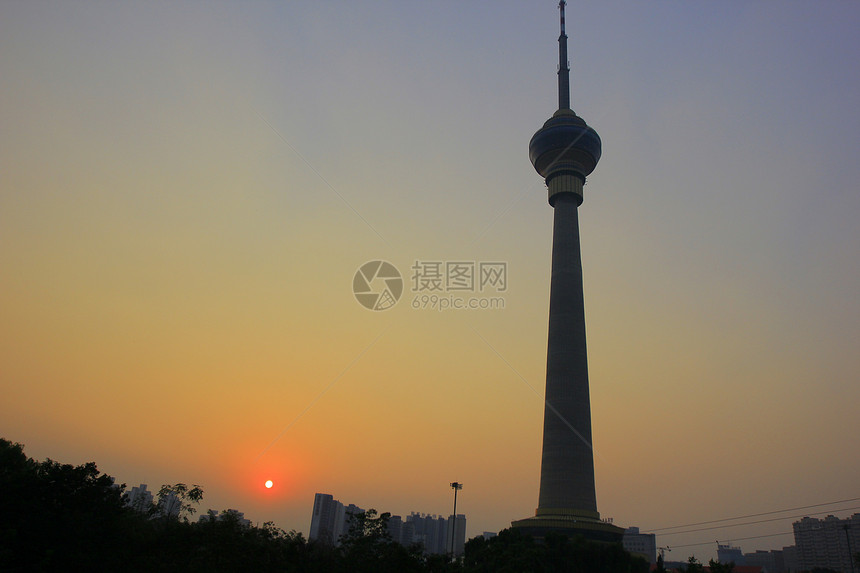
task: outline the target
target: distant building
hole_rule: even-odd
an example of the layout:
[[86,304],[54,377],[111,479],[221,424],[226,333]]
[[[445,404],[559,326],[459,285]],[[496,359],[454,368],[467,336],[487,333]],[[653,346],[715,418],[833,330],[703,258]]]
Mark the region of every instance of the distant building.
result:
[[[455,556],[463,556],[464,550],[466,531],[466,516],[463,514],[456,514],[456,520],[454,515],[448,517],[448,529],[446,537],[447,553],[452,551]],[[453,552],[451,549],[453,545]]]
[[782,551],[785,571],[793,573],[800,571],[800,563],[796,546],[792,545],[792,546],[783,547]]
[[[388,521],[387,530],[392,540],[405,546],[420,544],[426,554],[443,554],[451,552],[451,529],[454,518],[413,512],[404,521],[400,515],[391,515]],[[352,504],[345,506],[329,494],[315,493],[310,532],[308,536],[309,540],[333,546],[340,546],[340,537],[349,531],[349,518],[351,514],[365,511]],[[455,555],[463,555],[466,532],[466,515],[457,514],[455,533],[454,549]]]
[[739,547],[733,547],[727,544],[718,544],[717,553],[717,561],[722,564],[733,563],[737,566],[746,564],[743,553]]
[[219,515],[217,511],[212,509],[208,509],[206,513],[202,514],[198,517],[198,523],[203,523],[213,521],[218,521]]
[[393,540],[399,543],[403,544],[402,540],[403,532],[403,522],[401,516],[397,515],[391,515],[388,521],[387,528],[389,534]]
[[805,517],[798,521],[793,523],[793,528],[800,570],[810,570],[816,568],[827,568],[846,572],[852,570],[851,556],[855,553],[860,552],[860,513],[856,513],[849,518],[841,519],[830,515],[823,519]]
[[223,513],[219,517],[219,519],[223,519],[225,516],[229,516],[233,517],[241,524],[245,526],[250,526],[252,522],[244,517],[244,513],[239,511],[235,509],[227,509],[221,512]]
[[140,512],[148,512],[153,503],[153,493],[147,490],[147,484],[140,484],[140,486],[133,487],[127,495],[126,505]]
[[163,516],[168,516],[178,518],[179,515],[182,509],[182,502],[173,492],[169,492],[166,496],[162,496],[158,499],[157,506],[157,514]]
[[756,566],[760,566],[767,573],[786,573],[786,570],[782,550],[773,550],[769,551],[757,550],[752,553],[745,553],[744,558],[747,565]]
[[412,535],[410,539],[402,539],[401,544],[408,545],[415,543],[422,545],[426,554],[442,554],[446,553],[450,550],[450,546],[445,544],[448,536],[448,522],[441,516],[412,512],[407,518],[407,522],[412,524]]
[[630,527],[625,530],[622,539],[622,544],[624,549],[629,552],[643,557],[648,560],[650,564],[655,564],[657,556],[656,535],[641,533],[638,527]]
[[482,537],[486,540],[488,540],[493,538],[497,536],[497,532],[489,532],[485,531],[484,533],[483,531]]
[[[769,573],[760,566],[744,565],[737,565],[732,568],[732,573]],[[687,562],[673,561],[665,561],[664,565],[667,570],[673,572],[681,572],[686,571],[688,564]],[[710,573],[711,569],[709,565],[702,566],[705,573]]]
[[343,512],[338,515],[335,533],[335,544],[336,546],[340,545],[340,538],[349,532],[351,521],[351,517],[354,515],[363,513],[366,511],[354,504],[350,504],[343,507]]
[[407,521],[402,524],[402,527],[400,539],[396,541],[405,546],[409,546],[413,544],[415,535],[414,528],[414,523],[408,520],[407,517]]
[[244,517],[244,513],[234,509],[226,509],[219,514],[216,510],[209,509],[206,514],[201,514],[197,521],[200,523],[220,521],[229,518],[227,517],[233,518],[240,524],[247,527],[251,527],[251,521]]
[[308,540],[332,546],[338,546],[342,535],[348,531],[348,519],[351,514],[363,512],[361,508],[351,504],[347,507],[337,500],[333,499],[333,495],[317,493],[315,496],[310,530]]

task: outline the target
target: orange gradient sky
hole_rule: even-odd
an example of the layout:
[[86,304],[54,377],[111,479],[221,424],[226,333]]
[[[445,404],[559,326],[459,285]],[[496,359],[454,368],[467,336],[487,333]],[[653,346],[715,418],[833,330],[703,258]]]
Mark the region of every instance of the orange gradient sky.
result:
[[[75,463],[91,461],[126,484],[201,483],[204,509],[237,508],[252,520],[308,532],[314,492],[380,511],[451,513],[451,480],[465,483],[457,508],[468,515],[468,536],[501,529],[535,511],[539,474],[552,217],[544,186],[527,159],[528,140],[556,108],[557,16],[554,3],[266,2],[100,3],[74,1],[0,4],[0,437],[23,443],[29,456]],[[569,7],[573,107],[602,135],[605,154],[588,184],[580,211],[599,511],[621,525],[649,529],[859,497],[860,250],[858,29],[860,10],[855,3],[703,3],[584,2]],[[411,266],[416,261],[506,261],[509,276],[504,309],[438,312],[412,309]],[[351,295],[353,274],[364,262],[387,259],[405,276],[405,296],[386,312],[368,312]],[[671,555],[710,557],[720,541],[791,531],[791,521],[657,538],[660,545],[700,544]],[[791,534],[738,542],[746,551],[792,544]]]

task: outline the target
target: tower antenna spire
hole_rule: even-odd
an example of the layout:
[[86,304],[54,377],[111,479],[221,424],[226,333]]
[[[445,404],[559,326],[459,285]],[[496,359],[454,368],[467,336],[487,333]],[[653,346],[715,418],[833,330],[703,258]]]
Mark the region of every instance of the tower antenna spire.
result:
[[560,20],[559,53],[558,85],[559,93],[559,109],[571,109],[570,104],[569,64],[567,50],[567,36],[565,32],[565,0],[559,0]]

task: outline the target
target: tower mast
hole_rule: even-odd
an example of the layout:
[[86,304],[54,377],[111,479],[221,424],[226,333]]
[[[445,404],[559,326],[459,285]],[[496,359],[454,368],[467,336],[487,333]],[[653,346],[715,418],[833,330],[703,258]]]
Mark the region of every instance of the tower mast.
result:
[[567,49],[567,36],[565,32],[565,0],[560,0],[559,4],[560,16],[559,56],[558,75],[559,109],[571,109],[570,104],[570,91],[569,74],[570,70]]

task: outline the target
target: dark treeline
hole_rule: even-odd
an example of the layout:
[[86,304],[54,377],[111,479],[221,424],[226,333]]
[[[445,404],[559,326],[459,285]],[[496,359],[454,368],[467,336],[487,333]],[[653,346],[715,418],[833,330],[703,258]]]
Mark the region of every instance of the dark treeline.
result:
[[[236,515],[226,512],[201,522],[192,522],[189,518],[204,494],[202,488],[178,484],[161,487],[158,500],[147,507],[129,507],[124,485],[117,485],[111,477],[98,471],[95,463],[74,466],[49,460],[39,462],[27,457],[21,445],[0,439],[0,571],[112,571],[217,572],[221,571],[266,572],[439,572],[476,573],[502,572],[643,573],[649,570],[646,561],[629,555],[618,545],[593,544],[560,536],[540,544],[510,529],[487,541],[480,537],[467,541],[463,559],[454,562],[447,556],[423,556],[420,546],[406,547],[392,541],[386,530],[388,514],[377,515],[374,510],[354,516],[339,548],[306,541],[300,533],[285,531],[268,522],[260,527],[243,524]],[[168,498],[177,504],[167,512],[163,504]]]

